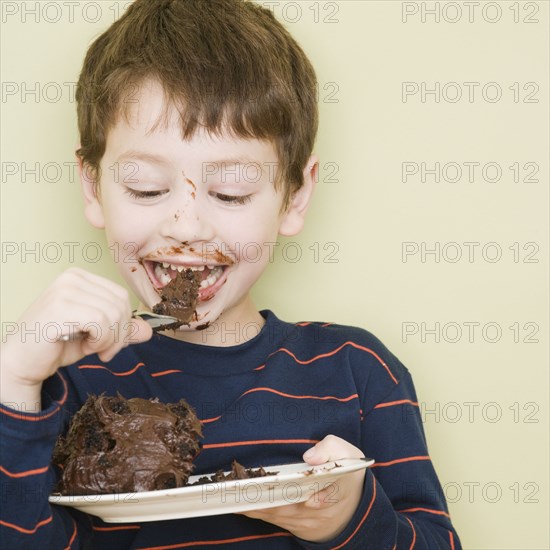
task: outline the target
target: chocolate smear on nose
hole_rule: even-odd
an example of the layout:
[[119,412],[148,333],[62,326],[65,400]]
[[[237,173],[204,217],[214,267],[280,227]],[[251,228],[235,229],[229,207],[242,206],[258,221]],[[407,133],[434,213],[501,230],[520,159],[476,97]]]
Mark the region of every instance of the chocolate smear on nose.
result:
[[175,317],[181,321],[181,324],[189,324],[195,313],[201,279],[201,272],[190,269],[186,269],[181,272],[178,272],[177,276],[161,290],[161,301],[153,306],[153,313]]

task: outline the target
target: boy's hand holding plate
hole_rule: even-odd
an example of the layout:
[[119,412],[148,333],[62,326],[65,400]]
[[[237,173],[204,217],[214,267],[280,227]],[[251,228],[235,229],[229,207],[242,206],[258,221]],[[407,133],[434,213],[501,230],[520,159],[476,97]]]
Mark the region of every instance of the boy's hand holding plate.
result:
[[[324,542],[332,539],[345,529],[354,514],[361,499],[365,470],[362,469],[339,477],[327,487],[315,493],[305,502],[270,508],[245,512],[244,515],[277,525],[289,531],[297,537],[314,542]],[[329,435],[305,453],[303,458],[309,465],[316,466],[342,457],[357,458],[364,458],[362,451],[339,437]]]

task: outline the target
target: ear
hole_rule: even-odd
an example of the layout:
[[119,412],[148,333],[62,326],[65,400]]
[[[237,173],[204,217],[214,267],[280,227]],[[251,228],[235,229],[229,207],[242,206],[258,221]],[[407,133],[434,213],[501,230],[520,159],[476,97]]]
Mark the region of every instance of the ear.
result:
[[302,186],[293,196],[287,208],[282,217],[279,229],[279,233],[284,236],[292,236],[298,234],[303,228],[305,221],[305,217],[308,210],[318,177],[319,160],[316,155],[311,155],[303,172],[303,178],[304,182]]
[[77,157],[84,202],[84,213],[86,218],[91,225],[96,228],[101,229],[105,228],[104,219],[103,208],[100,201],[99,192],[99,182],[93,174],[89,166],[85,165],[80,157]]

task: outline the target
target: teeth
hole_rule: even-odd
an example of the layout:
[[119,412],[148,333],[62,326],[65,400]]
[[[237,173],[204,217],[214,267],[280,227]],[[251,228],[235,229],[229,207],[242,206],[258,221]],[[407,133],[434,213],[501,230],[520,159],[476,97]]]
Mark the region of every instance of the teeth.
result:
[[[198,266],[191,266],[187,267],[182,265],[177,265],[166,262],[162,262],[162,267],[166,269],[172,269],[172,270],[180,272],[180,273],[186,269],[190,269],[193,271],[202,271],[206,268],[205,267],[204,265]],[[214,267],[212,265],[211,269]],[[161,264],[156,264],[159,265]]]
[[203,289],[213,285],[220,277],[223,272],[223,269],[219,266],[215,266],[217,267],[212,268],[211,272],[206,279],[203,280],[200,284],[200,288]]
[[171,278],[169,274],[160,264],[156,264],[155,269],[155,275],[160,283],[163,285],[167,285],[171,280]]
[[172,278],[170,274],[170,270],[179,272],[180,273],[187,269],[202,272],[207,268],[211,271],[206,278],[200,283],[200,288],[203,289],[213,285],[219,279],[223,272],[223,266],[208,265],[192,266],[175,265],[168,262],[163,262],[161,263],[156,263],[154,270],[155,271],[155,275],[159,282],[164,286],[171,282]]

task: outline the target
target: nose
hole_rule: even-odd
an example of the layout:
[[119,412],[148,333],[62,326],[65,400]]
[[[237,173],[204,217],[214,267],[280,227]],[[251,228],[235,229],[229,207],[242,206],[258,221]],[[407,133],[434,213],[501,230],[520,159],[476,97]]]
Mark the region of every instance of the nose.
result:
[[213,227],[208,220],[208,216],[204,215],[198,196],[193,190],[187,189],[182,189],[180,193],[174,194],[173,199],[170,203],[161,224],[160,232],[163,237],[181,242],[194,242],[207,240],[211,240],[214,235]]

